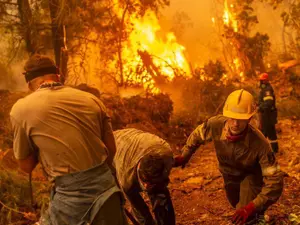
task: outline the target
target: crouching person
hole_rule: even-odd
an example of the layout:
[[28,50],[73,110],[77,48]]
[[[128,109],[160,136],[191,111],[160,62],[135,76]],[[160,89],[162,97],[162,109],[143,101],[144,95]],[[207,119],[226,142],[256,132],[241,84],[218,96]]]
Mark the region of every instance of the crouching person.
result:
[[[120,186],[131,205],[136,220],[142,225],[175,225],[175,215],[169,191],[167,187],[169,180],[169,176],[173,163],[173,153],[168,143],[155,135],[135,129],[130,128],[116,131],[114,133],[117,149],[114,161],[117,176]],[[143,190],[149,197],[155,217],[154,220],[146,203],[140,194]]]
[[234,224],[240,225],[245,224],[250,225],[257,225],[264,220],[264,212],[279,199],[283,190],[283,174],[280,169],[270,145],[261,132],[249,124],[251,118],[256,112],[254,106],[253,95],[242,89],[233,92],[228,96],[223,109],[223,116],[219,116],[213,117],[196,128],[190,135],[183,149],[182,155],[175,157],[175,166],[184,166],[190,159],[194,153],[200,146],[210,142],[214,143],[216,154],[219,164],[219,169],[224,178],[226,196],[230,203],[236,210],[233,219]]
[[54,62],[48,57],[40,55],[33,55],[25,65],[25,78],[32,93],[15,103],[11,111],[10,115],[14,133],[14,153],[21,169],[30,174],[39,161],[45,173],[53,185],[48,212],[40,220],[39,224],[64,225],[80,225],[84,224],[99,225],[127,225],[122,206],[121,191],[117,186],[111,170],[113,158],[115,154],[115,143],[110,121],[103,103],[91,94],[66,86],[59,82],[59,76]]

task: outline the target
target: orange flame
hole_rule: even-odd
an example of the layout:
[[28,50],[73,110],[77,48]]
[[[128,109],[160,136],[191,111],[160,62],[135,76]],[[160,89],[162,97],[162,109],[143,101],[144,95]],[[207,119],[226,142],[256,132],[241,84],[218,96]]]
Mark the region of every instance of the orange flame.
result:
[[[234,32],[238,32],[238,22],[234,13],[234,11],[233,13],[235,7],[234,4],[230,4],[231,12],[229,9],[227,0],[224,0],[224,10],[223,19],[224,25],[228,27],[233,29]],[[234,73],[239,75],[241,81],[243,81],[245,80],[242,62],[241,61],[239,57],[235,57],[232,61],[231,65],[230,66],[232,70]],[[233,46],[232,40],[229,44]],[[224,78],[227,78],[227,76],[225,77],[224,75]]]
[[235,58],[233,61],[233,66],[234,64],[233,68],[236,73],[239,74],[241,81],[244,81],[245,79],[243,70],[241,60],[239,58]]
[[[224,0],[224,9],[223,20],[225,25],[229,27],[233,28],[234,32],[238,32],[238,22],[233,14],[229,9],[227,0]],[[232,4],[229,6],[232,8],[234,8],[234,5]]]
[[[169,81],[173,80],[177,74],[176,71],[180,70],[182,75],[186,77],[191,77],[190,67],[184,55],[185,47],[177,43],[175,35],[172,33],[167,33],[164,38],[159,38],[157,34],[161,29],[157,18],[154,12],[148,10],[142,19],[136,16],[132,16],[125,22],[132,25],[128,40],[122,50],[123,68],[124,79],[125,83],[142,85],[147,90],[153,93],[160,93],[160,89],[156,86],[155,77],[162,76]],[[142,51],[147,53],[156,68],[150,73],[141,62],[142,60],[139,54]],[[138,67],[141,70],[137,70]]]

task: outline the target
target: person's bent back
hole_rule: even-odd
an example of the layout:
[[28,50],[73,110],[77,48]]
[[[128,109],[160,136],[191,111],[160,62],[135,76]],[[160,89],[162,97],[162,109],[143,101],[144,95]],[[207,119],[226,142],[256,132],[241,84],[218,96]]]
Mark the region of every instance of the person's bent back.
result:
[[[114,162],[119,183],[126,197],[129,201],[135,217],[139,224],[144,225],[175,225],[175,214],[170,194],[167,187],[169,182],[169,175],[173,165],[173,154],[170,145],[165,141],[157,136],[156,135],[132,128],[131,128],[114,131],[117,149]],[[141,191],[148,195],[152,208],[155,219],[153,218],[149,208],[140,194]]]

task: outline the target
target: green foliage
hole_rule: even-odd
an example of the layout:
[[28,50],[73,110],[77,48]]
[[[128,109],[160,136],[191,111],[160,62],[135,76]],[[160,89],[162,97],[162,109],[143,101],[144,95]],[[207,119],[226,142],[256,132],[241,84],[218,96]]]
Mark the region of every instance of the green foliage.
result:
[[169,95],[163,94],[153,95],[149,94],[149,95],[143,97],[140,95],[134,96],[127,98],[122,99],[118,97],[111,97],[102,99],[107,108],[110,109],[110,115],[112,119],[112,125],[114,130],[124,128],[127,124],[140,123],[159,124],[164,123],[168,123],[169,120],[173,111],[173,103]]
[[211,78],[215,81],[219,81],[226,72],[227,72],[225,67],[222,63],[221,61],[217,60],[214,63],[211,59],[207,64],[204,65],[204,70],[206,75]]
[[181,94],[180,98],[183,102],[181,104],[175,101],[175,113],[183,115],[192,124],[197,124],[198,121],[202,121],[208,117],[218,114],[222,113],[222,106],[228,94],[232,92],[236,88],[231,84],[227,86],[223,85],[219,80],[203,81],[198,78],[194,77],[188,80],[179,77],[174,79],[173,84],[177,92]]
[[[241,47],[241,49],[245,54],[249,60],[253,69],[258,68],[259,68],[260,71],[264,71],[263,66],[263,57],[267,55],[267,54],[270,49],[271,44],[269,40],[269,36],[266,34],[256,33],[254,36],[246,38],[245,42],[246,44]],[[253,70],[249,70],[251,71],[246,71],[246,76],[252,76],[254,75]]]
[[[285,4],[285,10],[281,15],[281,17],[284,23],[286,29],[287,28],[291,30],[285,32],[289,35],[289,43],[290,47],[289,52],[297,56],[300,54],[300,16],[299,18],[300,10],[300,1],[296,0],[292,1],[287,1]],[[261,1],[269,3],[275,9],[281,4],[285,1],[282,0],[261,0]],[[296,34],[296,36],[294,39],[292,33]]]
[[[16,171],[12,171],[0,170],[0,179],[1,185],[0,198],[1,202],[5,204],[7,206],[16,210],[20,207],[22,208],[27,207],[30,205],[28,196],[30,196],[28,192],[28,182],[26,182],[26,180],[20,178]],[[0,218],[0,224],[9,224],[11,221],[12,215],[11,217],[12,212],[8,209],[0,206],[1,207]]]
[[[4,169],[0,163],[0,200],[2,204],[0,204],[0,224],[10,224],[14,222],[22,220],[27,221],[23,214],[32,211],[30,196],[29,181],[24,177],[14,170]],[[42,207],[43,211],[48,206],[49,198],[49,187],[50,187],[48,183],[38,182],[39,183],[33,182],[33,189],[38,191],[34,194],[38,196],[36,200],[38,206],[38,213]],[[5,207],[2,205],[4,203]]]
[[263,59],[266,55],[270,49],[270,43],[268,35],[259,33],[252,35],[251,32],[254,26],[259,22],[252,6],[253,0],[235,0],[234,3],[234,8],[231,9],[237,21],[238,28],[236,32],[232,26],[229,27],[225,26],[224,32],[225,30],[224,36],[227,40],[229,44],[227,49],[231,49],[231,54],[228,54],[233,58],[238,58],[241,62],[239,70],[243,71],[246,76],[253,76],[255,70],[265,71]]
[[245,0],[247,1],[241,0],[237,0],[235,6],[235,12],[237,15],[238,24],[239,32],[245,34],[245,35],[249,33],[250,32],[252,27],[258,22],[257,16],[254,14],[254,10],[251,5],[253,2],[253,0]]

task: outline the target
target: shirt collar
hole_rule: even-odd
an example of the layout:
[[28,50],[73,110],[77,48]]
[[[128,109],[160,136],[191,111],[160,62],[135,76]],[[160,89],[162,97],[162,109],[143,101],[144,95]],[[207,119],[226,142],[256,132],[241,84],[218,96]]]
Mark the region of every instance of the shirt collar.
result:
[[[224,125],[220,139],[221,140],[227,140],[227,136],[229,133],[229,127],[227,121],[227,119],[224,123]],[[249,148],[250,144],[250,137],[249,132],[251,128],[250,129],[250,125],[247,125],[249,126],[245,129],[249,129],[248,130],[244,139],[238,143],[243,143],[245,146]]]

